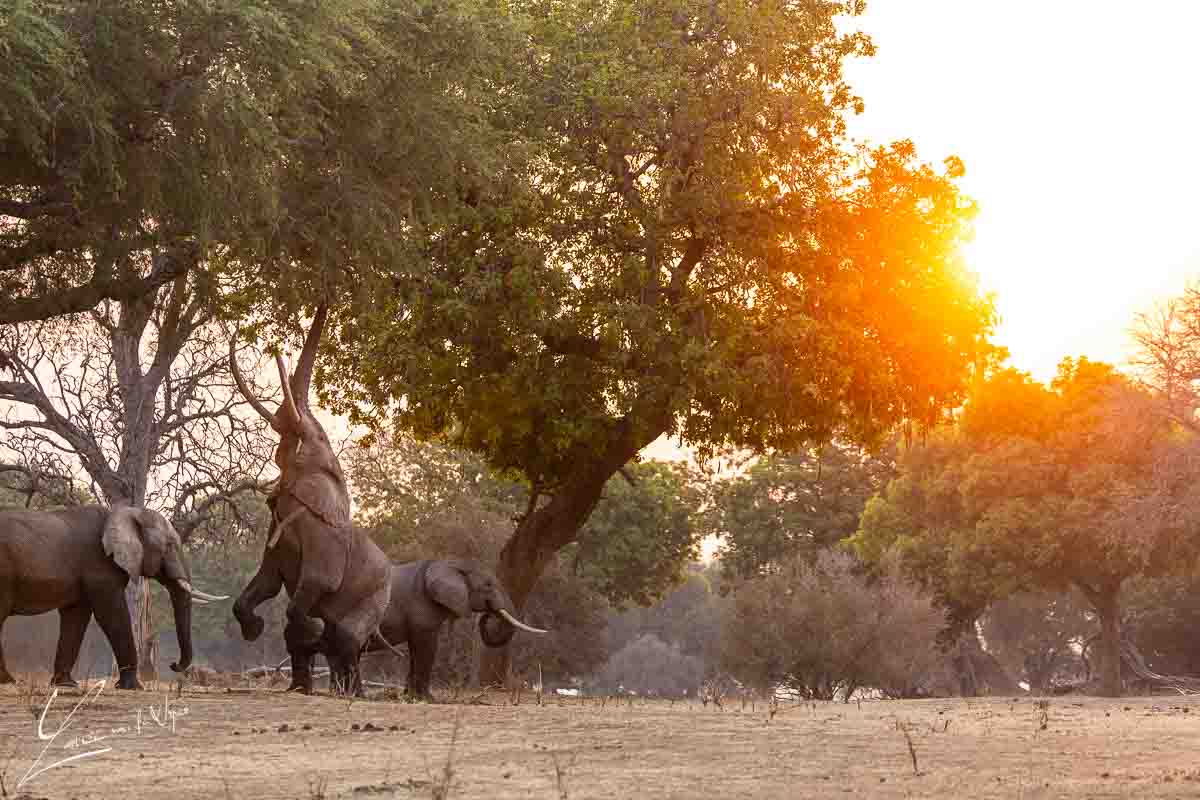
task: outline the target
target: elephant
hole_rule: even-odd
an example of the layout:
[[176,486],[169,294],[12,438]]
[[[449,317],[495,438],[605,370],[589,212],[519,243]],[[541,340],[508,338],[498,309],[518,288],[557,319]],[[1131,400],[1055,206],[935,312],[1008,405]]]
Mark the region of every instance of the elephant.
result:
[[[84,506],[54,511],[0,510],[0,628],[9,615],[37,615],[57,608],[61,622],[52,681],[55,686],[78,687],[71,674],[89,622],[94,614],[112,648],[119,670],[118,689],[142,689],[137,676],[137,655],[125,590],[130,576],[152,577],[165,586],[171,599],[180,650],[179,661],[170,665],[176,672],[186,672],[192,662],[191,607],[194,596],[198,602],[227,599],[195,590],[182,555],[182,541],[172,525],[161,515],[147,508]],[[0,683],[13,682],[0,650]]]
[[358,684],[358,662],[368,637],[377,629],[387,607],[390,593],[389,559],[364,530],[350,525],[350,500],[345,476],[327,435],[309,408],[308,397],[319,339],[327,317],[327,305],[319,305],[294,373],[290,376],[282,356],[275,356],[283,391],[283,401],[274,415],[250,392],[238,368],[235,355],[236,335],[230,345],[231,371],[241,394],[281,437],[274,456],[280,472],[279,483],[267,501],[272,510],[272,520],[260,569],[234,603],[234,614],[246,639],[252,641],[262,634],[263,622],[253,609],[286,587],[290,598],[284,635],[293,666],[291,690],[312,694],[311,663],[315,652],[325,652],[337,662],[336,689],[351,692]]
[[469,560],[445,559],[416,561],[391,565],[391,599],[377,634],[368,641],[367,651],[375,651],[407,642],[409,649],[409,674],[406,691],[409,695],[429,698],[432,669],[436,659],[440,627],[447,619],[465,617],[474,612],[482,612],[478,625],[482,641],[489,647],[500,647],[508,643],[517,628],[538,634],[548,632],[527,625],[515,617],[513,604],[503,586],[492,572]]

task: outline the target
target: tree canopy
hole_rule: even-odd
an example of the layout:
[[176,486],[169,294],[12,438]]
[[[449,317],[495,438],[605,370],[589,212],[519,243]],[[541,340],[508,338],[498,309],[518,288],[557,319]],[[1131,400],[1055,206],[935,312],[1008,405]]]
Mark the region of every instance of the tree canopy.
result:
[[317,4],[224,0],[213,3],[18,3],[1,12],[0,49],[5,55],[5,84],[0,90],[0,294],[12,299],[0,308],[0,323],[36,320],[90,309],[103,299],[133,301],[191,271],[203,268],[223,276],[212,288],[252,289],[263,310],[293,309],[334,282],[363,291],[379,290],[378,278],[409,262],[411,232],[435,217],[437,208],[457,204],[459,176],[482,158],[489,129],[474,100],[481,82],[494,89],[502,73],[491,62],[513,56],[505,14],[494,15],[486,0],[432,4],[402,0],[337,0]]
[[1108,365],[1081,359],[1065,359],[1049,388],[1009,369],[980,384],[956,424],[928,443],[914,447],[902,460],[899,476],[869,504],[853,542],[864,557],[877,560],[888,548],[897,547],[911,573],[926,580],[962,621],[971,621],[993,600],[1017,588],[1078,589],[1100,618],[1104,636],[1103,690],[1119,694],[1119,595],[1123,582],[1135,576],[1157,576],[1189,569],[1197,557],[1193,530],[1200,513],[1193,491],[1200,457],[1194,441],[1169,423],[1148,395]]

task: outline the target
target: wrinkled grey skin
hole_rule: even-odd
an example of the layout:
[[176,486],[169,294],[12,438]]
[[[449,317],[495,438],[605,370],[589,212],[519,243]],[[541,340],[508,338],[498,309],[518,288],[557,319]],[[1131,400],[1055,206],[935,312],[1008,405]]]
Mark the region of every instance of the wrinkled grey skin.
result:
[[479,622],[480,637],[486,645],[493,647],[504,646],[512,637],[516,629],[496,613],[502,609],[516,617],[516,611],[505,589],[492,572],[469,560],[436,560],[393,564],[391,570],[391,600],[379,629],[386,643],[373,636],[367,650],[376,651],[408,642],[410,668],[406,691],[411,696],[429,697],[432,669],[436,659],[440,627],[446,620],[483,612]]
[[377,628],[390,596],[389,559],[364,531],[351,525],[348,486],[337,455],[310,407],[308,397],[319,341],[327,316],[327,306],[319,306],[294,373],[290,377],[282,357],[276,357],[284,398],[278,410],[272,414],[249,390],[238,369],[231,341],[230,365],[239,390],[280,437],[274,460],[280,471],[279,485],[268,500],[272,513],[272,523],[259,571],[234,604],[234,614],[247,641],[261,636],[263,622],[253,609],[286,587],[290,598],[284,635],[293,666],[291,690],[312,694],[311,660],[316,652],[325,652],[336,665],[332,684],[338,692],[355,692],[359,686],[358,661],[368,637]]
[[[54,662],[53,685],[78,686],[71,674],[89,621],[94,614],[115,655],[120,672],[117,689],[142,689],[137,677],[137,655],[125,590],[131,574],[154,578],[169,590],[180,648],[180,661],[170,666],[179,673],[188,669],[192,661],[191,620],[191,596],[179,581],[190,582],[190,575],[182,557],[181,539],[167,520],[156,512],[139,508],[110,509],[98,506],[86,506],[44,513],[21,510],[0,510],[0,628],[9,615],[35,615],[58,609],[61,629]],[[13,682],[0,653],[0,683]]]
[[265,625],[254,609],[286,588],[291,599],[284,635],[292,661],[292,684],[288,690],[312,694],[312,657],[319,652],[327,654],[332,669],[331,684],[336,692],[357,693],[362,689],[358,668],[362,648],[381,621],[390,599],[389,559],[363,530],[352,526],[332,527],[314,515],[305,513],[286,526],[274,547],[266,547],[260,569],[235,602],[233,612],[247,641],[259,638]]

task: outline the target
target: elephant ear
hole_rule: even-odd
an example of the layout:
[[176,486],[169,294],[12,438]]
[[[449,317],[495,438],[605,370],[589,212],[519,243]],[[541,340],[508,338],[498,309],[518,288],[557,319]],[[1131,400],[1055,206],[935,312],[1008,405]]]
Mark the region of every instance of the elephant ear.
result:
[[111,511],[102,533],[102,543],[105,553],[112,557],[117,565],[132,577],[141,576],[145,554],[141,536],[139,516],[141,509],[122,507]]
[[350,508],[348,492],[332,476],[322,473],[305,475],[296,481],[292,488],[293,496],[325,522],[335,527],[340,527],[350,524]]
[[468,587],[462,573],[445,561],[430,562],[425,575],[425,588],[429,597],[459,617],[464,617],[470,614]]
[[143,545],[146,570],[145,576],[157,576],[161,570],[163,559],[168,550],[181,548],[182,544],[179,536],[169,521],[158,512],[148,509],[141,509],[137,512],[136,517],[141,526],[141,538]]

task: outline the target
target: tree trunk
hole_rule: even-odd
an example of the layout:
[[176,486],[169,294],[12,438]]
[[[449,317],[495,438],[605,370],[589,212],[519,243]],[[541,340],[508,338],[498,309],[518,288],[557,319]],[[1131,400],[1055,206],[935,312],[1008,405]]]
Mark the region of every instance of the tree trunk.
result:
[[[670,418],[659,413],[651,422],[636,429],[628,418],[616,424],[607,443],[596,456],[577,465],[571,475],[551,497],[549,502],[525,515],[502,550],[496,570],[497,577],[508,591],[519,616],[543,571],[561,548],[574,541],[600,498],[606,482],[667,428]],[[483,686],[496,685],[509,686],[511,677],[511,643],[499,648],[482,648],[479,679]]]
[[[523,609],[541,574],[559,549],[572,541],[599,498],[604,481],[592,492],[579,491],[578,496],[563,494],[554,497],[548,505],[526,516],[502,549],[496,571],[497,576],[508,591],[519,618],[523,616]],[[502,647],[481,649],[479,679],[482,686],[497,685],[507,687],[511,684],[511,643]]]
[[1101,626],[1100,649],[1100,695],[1108,697],[1120,697],[1122,693],[1120,623],[1118,594],[1119,584],[1115,586],[1105,586],[1098,595],[1095,604],[1095,609],[1100,619]]

